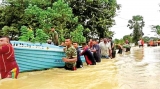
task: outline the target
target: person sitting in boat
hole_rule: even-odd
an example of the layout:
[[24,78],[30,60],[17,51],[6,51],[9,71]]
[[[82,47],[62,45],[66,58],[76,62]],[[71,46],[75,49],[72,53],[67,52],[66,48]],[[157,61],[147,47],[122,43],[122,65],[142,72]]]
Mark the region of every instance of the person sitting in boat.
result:
[[58,34],[55,30],[54,27],[51,27],[51,31],[49,33],[51,39],[54,44],[54,45],[58,46],[59,44]]
[[48,39],[47,42],[48,44],[52,44],[52,40],[50,39]]
[[85,44],[87,43],[82,43],[82,47],[83,51],[82,50],[81,55],[84,55],[86,63],[88,64],[86,65],[96,65],[96,62],[93,56],[93,55],[89,49],[89,47]]
[[78,43],[77,42],[73,42],[73,46],[76,48],[77,52],[77,58],[76,67],[78,68],[82,68],[83,66],[83,65],[80,55],[81,51],[78,46]]
[[7,78],[17,78],[19,73],[19,68],[17,63],[15,59],[14,50],[14,49],[10,43],[10,41],[8,37],[1,37],[0,40],[0,71],[1,77],[2,79]]
[[70,38],[66,38],[65,41],[66,48],[65,46],[64,51],[66,53],[66,57],[62,58],[62,59],[65,63],[64,69],[65,68],[67,70],[74,70],[72,71],[76,70],[76,66],[77,56],[77,52],[75,48],[74,46],[73,48],[72,42]]

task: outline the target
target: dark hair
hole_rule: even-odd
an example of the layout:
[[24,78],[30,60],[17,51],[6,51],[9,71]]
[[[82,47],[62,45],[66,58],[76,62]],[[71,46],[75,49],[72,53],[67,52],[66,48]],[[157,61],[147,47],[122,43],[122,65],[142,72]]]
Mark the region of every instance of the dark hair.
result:
[[0,38],[6,38],[11,45],[10,41],[10,38],[7,36],[1,36]]
[[109,37],[109,39],[112,39],[112,37]]
[[86,46],[86,43],[82,43],[82,46]]
[[74,41],[71,43],[77,43],[78,45],[78,42]]
[[92,41],[97,41],[97,39],[92,39]]
[[71,42],[73,40],[69,37],[64,38],[66,39],[70,39]]

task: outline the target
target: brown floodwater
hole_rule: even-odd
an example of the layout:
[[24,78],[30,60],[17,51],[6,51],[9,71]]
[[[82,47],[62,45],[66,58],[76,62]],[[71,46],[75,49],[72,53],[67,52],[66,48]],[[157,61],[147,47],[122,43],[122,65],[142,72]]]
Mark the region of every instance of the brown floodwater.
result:
[[150,47],[142,48],[134,47],[136,48],[132,48],[131,52],[125,53],[121,55],[116,55],[118,56],[114,59],[102,59],[102,62],[94,66],[86,66],[86,63],[84,67],[75,71],[69,71],[65,70],[62,68],[55,68],[47,70],[39,71],[28,72],[20,73],[18,79],[6,79],[0,80],[0,89],[160,89],[160,47]]

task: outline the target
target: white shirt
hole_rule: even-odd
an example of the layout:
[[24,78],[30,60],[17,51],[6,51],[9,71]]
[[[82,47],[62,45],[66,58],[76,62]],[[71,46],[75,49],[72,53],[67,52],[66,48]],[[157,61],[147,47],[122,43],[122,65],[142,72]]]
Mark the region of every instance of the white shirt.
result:
[[138,45],[141,45],[141,40],[139,40],[138,43]]
[[111,46],[110,43],[108,43],[100,42],[99,45],[101,50],[101,54],[102,56],[106,56],[109,55],[109,50],[111,50]]

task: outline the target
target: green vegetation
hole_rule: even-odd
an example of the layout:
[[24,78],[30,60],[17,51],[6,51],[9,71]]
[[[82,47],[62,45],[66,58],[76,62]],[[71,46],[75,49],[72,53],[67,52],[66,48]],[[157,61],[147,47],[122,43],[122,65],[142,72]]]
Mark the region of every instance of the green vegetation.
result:
[[[44,42],[48,38],[48,34],[52,25],[55,28],[58,33],[60,38],[60,42],[64,41],[64,38],[69,36],[73,38],[73,40],[80,42],[84,42],[90,38],[92,38],[92,34],[97,34],[99,38],[102,38],[108,36],[113,36],[114,32],[107,30],[115,24],[114,18],[116,14],[116,10],[120,8],[120,5],[117,4],[115,0],[80,0],[79,1],[75,0],[6,0],[6,3],[2,3],[4,4],[0,6],[0,35],[5,35],[10,36],[14,40],[18,35],[19,40],[35,42]],[[76,33],[76,32],[80,32],[81,33]]]
[[140,38],[142,38],[143,34],[144,35],[142,30],[143,30],[144,25],[145,27],[145,22],[143,21],[143,17],[139,15],[135,15],[137,16],[133,16],[131,20],[128,21],[128,23],[127,27],[129,27],[129,29],[133,29],[132,37],[132,41],[136,43],[137,44],[139,43],[137,43]]
[[152,25],[151,27],[153,33],[154,32],[158,35],[160,36],[160,25],[154,25],[156,26]]

